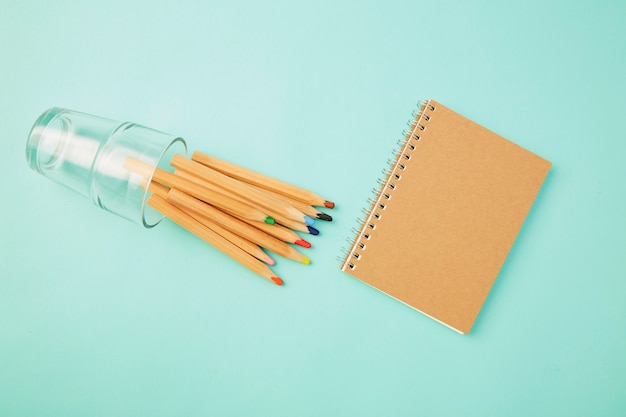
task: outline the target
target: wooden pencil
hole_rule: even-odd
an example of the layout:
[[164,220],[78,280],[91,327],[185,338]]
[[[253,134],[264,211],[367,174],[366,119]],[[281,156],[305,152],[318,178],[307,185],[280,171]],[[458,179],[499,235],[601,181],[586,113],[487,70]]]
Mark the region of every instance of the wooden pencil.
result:
[[219,224],[210,218],[203,216],[196,212],[188,209],[185,205],[179,204],[175,201],[170,201],[169,196],[174,193],[183,195],[187,198],[205,206],[209,205],[176,189],[169,189],[159,184],[152,182],[149,186],[149,191],[155,195],[167,200],[175,206],[211,230],[229,241],[256,258],[270,265],[274,265],[275,261],[269,256],[256,244],[247,239],[245,234],[238,234]]
[[[319,231],[315,228],[302,222],[296,221],[285,217],[280,214],[267,210],[266,214],[270,216],[277,223],[290,229],[309,234],[318,235]],[[177,176],[206,188],[218,192],[222,189],[214,184],[208,183],[201,178],[192,174],[187,171],[183,171],[177,170],[175,174]],[[230,198],[243,202],[247,202],[243,197],[233,194]],[[237,217],[242,217],[237,215],[233,213]]]
[[[242,191],[240,194],[243,199],[242,201],[251,203],[255,201],[254,197],[261,193],[266,198],[272,199],[276,202],[295,209],[306,215],[311,219],[315,218],[327,221],[332,221],[332,217],[327,214],[322,212],[315,207],[276,193],[272,191],[258,187],[254,185],[240,181],[237,182]],[[203,179],[198,175],[193,175],[190,170],[180,171],[187,174],[186,178],[193,180],[192,178],[203,180],[198,183],[209,188],[213,187],[222,192],[228,192],[225,189]],[[262,209],[276,213],[273,206],[267,206]],[[293,219],[280,212],[281,217]],[[303,222],[309,226],[314,222]],[[238,194],[234,194],[230,196],[235,198]],[[299,218],[294,220],[302,222]]]
[[[300,221],[296,221],[288,218],[278,213],[266,209],[266,214],[271,217],[274,221],[294,230],[315,235],[319,234],[318,230],[312,226]],[[224,190],[214,184],[205,181],[201,178],[187,171],[181,170],[177,170],[175,175],[188,181],[193,182],[212,191],[219,192]],[[232,193],[230,197],[245,204],[248,201],[242,197]],[[237,217],[242,217],[235,213],[231,213]]]
[[[186,194],[174,188],[169,190],[167,194],[167,201],[180,208],[186,211],[193,211],[210,223],[220,226],[217,231],[229,240],[236,244],[238,244],[219,231],[218,230],[226,229],[231,233],[242,237],[246,240],[258,245],[286,258],[307,264],[310,264],[310,259],[297,251],[292,247],[286,243],[250,225],[223,212],[212,206]],[[204,223],[199,217],[191,216]],[[209,227],[213,229],[213,226],[207,225]]]
[[298,201],[286,196],[276,193],[272,191],[255,186],[251,184],[247,184],[248,186],[259,191],[267,193],[271,197],[281,201],[285,204],[293,206],[293,207],[312,218],[327,221],[332,221],[332,216],[319,210],[314,206]]
[[279,285],[283,285],[283,280],[275,275],[268,266],[244,251],[218,234],[207,228],[202,224],[186,213],[157,195],[152,194],[146,203],[173,221],[202,239],[260,276]]
[[240,220],[247,223],[252,226],[260,230],[285,242],[293,243],[306,248],[311,248],[311,243],[303,239],[296,233],[292,230],[284,226],[279,224],[269,225],[264,223],[252,221],[248,219],[241,217],[234,216]]
[[253,188],[248,186],[240,181],[190,159],[186,158],[179,154],[175,154],[171,160],[170,164],[178,170],[185,171],[217,186],[221,188],[226,192],[230,192],[243,198],[251,205],[258,205],[264,210],[272,211],[292,220],[304,222],[306,224],[313,224],[312,219],[297,209]]
[[[219,207],[224,210],[229,211],[253,220],[265,222],[270,224],[274,224],[274,219],[258,209],[247,204],[243,203],[223,194],[218,193],[203,186],[161,169],[158,168],[154,170],[152,181],[171,187],[175,187],[203,201],[209,202],[214,205]],[[134,158],[128,157],[125,162],[126,169],[138,173],[148,179],[153,167],[148,164]]]
[[318,195],[312,192],[302,188],[274,178],[236,165],[205,154],[196,150],[192,155],[191,159],[213,169],[231,177],[274,192],[294,199],[313,206],[323,206],[327,208],[334,208],[334,203],[325,199]]
[[289,228],[296,231],[317,235],[319,234],[319,231],[311,225],[306,225],[306,224],[289,219],[277,213],[274,213],[268,210],[268,214],[275,220],[275,224],[279,224]]
[[[247,239],[248,236],[242,236],[237,234],[226,228],[209,218],[190,210],[174,204],[180,209],[193,218],[208,228],[216,233],[251,255],[269,265],[275,265],[275,261],[266,253],[260,248],[258,244]],[[206,203],[201,203],[206,205]]]

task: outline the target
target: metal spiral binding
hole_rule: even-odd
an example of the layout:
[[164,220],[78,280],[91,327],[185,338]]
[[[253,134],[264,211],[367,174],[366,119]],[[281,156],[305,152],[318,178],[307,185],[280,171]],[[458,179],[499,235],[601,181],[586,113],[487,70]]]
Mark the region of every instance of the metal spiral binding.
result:
[[428,101],[419,101],[417,107],[412,114],[412,118],[407,124],[408,128],[402,132],[403,138],[398,140],[398,147],[393,153],[393,157],[387,160],[388,167],[383,170],[384,177],[378,180],[379,187],[372,190],[375,198],[368,198],[369,208],[363,208],[364,218],[357,220],[359,228],[353,228],[354,240],[347,240],[351,246],[349,250],[344,248],[345,257],[337,259],[342,261],[342,270],[355,270],[359,261],[367,247],[368,241],[372,238],[378,223],[383,217],[383,212],[391,202],[393,193],[398,187],[402,180],[402,173],[407,167],[407,163],[411,158],[413,152],[418,151],[419,143],[431,117],[428,113],[437,110],[429,99]]

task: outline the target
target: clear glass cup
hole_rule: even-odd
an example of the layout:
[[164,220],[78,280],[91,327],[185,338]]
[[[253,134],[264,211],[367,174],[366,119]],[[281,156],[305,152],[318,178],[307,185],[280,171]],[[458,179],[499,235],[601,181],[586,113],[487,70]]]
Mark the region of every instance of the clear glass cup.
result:
[[149,164],[152,168],[149,180],[157,167],[172,172],[169,162],[174,153],[188,154],[184,139],[131,122],[120,122],[67,109],[55,107],[47,110],[35,121],[28,138],[26,148],[26,158],[30,167],[46,177],[69,188],[90,199],[99,207],[146,227],[153,227],[164,217],[146,204],[148,192],[145,188],[145,177],[130,171],[123,166],[127,158],[134,158]]

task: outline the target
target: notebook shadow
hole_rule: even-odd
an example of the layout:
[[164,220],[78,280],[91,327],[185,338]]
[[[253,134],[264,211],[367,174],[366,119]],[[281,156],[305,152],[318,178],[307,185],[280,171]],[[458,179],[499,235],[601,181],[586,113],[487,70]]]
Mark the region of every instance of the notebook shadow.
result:
[[493,310],[494,299],[497,299],[500,289],[503,285],[507,285],[507,278],[511,273],[509,272],[510,268],[514,268],[520,262],[525,262],[529,260],[518,260],[519,256],[519,248],[525,245],[532,244],[532,241],[538,239],[537,233],[536,219],[543,215],[544,207],[548,204],[551,197],[550,190],[554,187],[553,182],[558,180],[558,171],[553,165],[548,173],[536,198],[499,273],[472,328],[472,330],[468,336],[474,335],[479,332],[483,321],[488,321],[492,318],[497,316]]

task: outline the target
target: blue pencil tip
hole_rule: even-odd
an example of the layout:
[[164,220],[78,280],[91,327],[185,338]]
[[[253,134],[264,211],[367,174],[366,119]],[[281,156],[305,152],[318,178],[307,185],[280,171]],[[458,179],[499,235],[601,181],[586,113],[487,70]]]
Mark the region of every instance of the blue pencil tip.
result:
[[314,220],[308,216],[305,215],[304,218],[305,224],[310,226],[310,225],[314,224]]
[[320,232],[316,229],[310,226],[307,226],[307,230],[308,229],[310,234],[314,235],[318,235],[319,233]]

